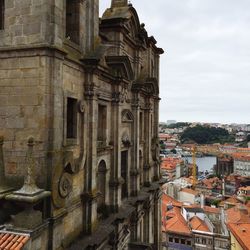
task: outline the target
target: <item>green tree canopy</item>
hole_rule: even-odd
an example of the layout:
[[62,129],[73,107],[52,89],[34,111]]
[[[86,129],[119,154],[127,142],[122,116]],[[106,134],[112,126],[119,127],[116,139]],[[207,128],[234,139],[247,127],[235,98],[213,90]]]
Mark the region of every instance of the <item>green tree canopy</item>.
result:
[[196,126],[187,128],[182,134],[181,137],[181,142],[193,141],[199,144],[221,143],[229,142],[233,141],[234,137],[233,139],[229,134],[228,131],[222,128],[210,127],[203,126],[199,125]]

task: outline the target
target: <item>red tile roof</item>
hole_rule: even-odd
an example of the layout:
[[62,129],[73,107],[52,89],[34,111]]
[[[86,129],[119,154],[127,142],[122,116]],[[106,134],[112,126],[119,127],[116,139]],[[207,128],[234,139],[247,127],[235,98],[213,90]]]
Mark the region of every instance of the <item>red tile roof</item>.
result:
[[3,250],[19,250],[23,249],[23,247],[28,241],[30,237],[27,235],[23,235],[12,233],[13,232],[0,231],[0,249]]
[[243,153],[237,153],[233,154],[234,159],[240,160],[243,161],[250,161],[250,154],[248,153],[249,154]]
[[179,191],[182,192],[188,193],[194,195],[198,195],[199,193],[199,192],[192,189],[187,188],[183,188]]
[[234,206],[238,204],[243,203],[241,201],[237,199],[237,196],[233,195],[233,196],[225,200],[220,202],[219,205],[221,207],[222,207],[226,204],[232,205]]
[[226,219],[227,223],[250,223],[250,218],[248,210],[248,207],[242,205],[239,207],[236,206],[226,210],[225,212],[226,216]]
[[168,205],[172,204],[171,205],[179,207],[182,207],[183,203],[176,200],[170,196],[164,193],[163,192],[162,199],[162,204]]
[[229,222],[228,227],[230,231],[234,236],[242,247],[244,249],[249,249],[250,243],[250,236],[249,238],[250,232],[250,224],[238,224],[230,223]]
[[181,209],[174,207],[173,210],[173,212],[175,216],[171,218],[170,219],[165,221],[165,230],[166,232],[170,232],[178,234],[190,235],[191,233],[190,229],[187,224],[187,223],[183,217],[181,213]]
[[218,208],[208,206],[204,206],[203,208],[206,213],[209,213],[220,214],[220,209]]
[[191,218],[190,221],[190,225],[193,230],[197,230],[206,232],[210,232],[209,228],[208,227],[205,222],[198,217],[199,216],[195,216]]

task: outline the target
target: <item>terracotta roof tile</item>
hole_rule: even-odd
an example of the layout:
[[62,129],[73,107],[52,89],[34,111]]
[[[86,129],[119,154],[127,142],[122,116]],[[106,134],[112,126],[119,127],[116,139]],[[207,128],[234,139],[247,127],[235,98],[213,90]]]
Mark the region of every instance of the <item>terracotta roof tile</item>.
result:
[[220,209],[215,207],[205,206],[203,208],[206,213],[209,213],[220,214]]
[[250,224],[238,224],[230,223],[229,222],[228,227],[231,232],[235,237],[242,247],[244,249],[249,249],[250,243],[250,236],[249,238],[250,232]]
[[198,217],[199,216],[195,216],[191,218],[190,221],[190,225],[193,230],[197,230],[206,232],[210,232],[209,228],[208,227],[205,222]]
[[173,206],[182,207],[183,203],[176,200],[170,196],[164,193],[162,195],[162,203],[166,205],[172,204]]
[[250,218],[248,210],[248,207],[241,205],[241,207],[238,207],[236,206],[226,210],[225,212],[226,216],[227,223],[250,223]]
[[192,189],[187,188],[183,188],[179,191],[181,192],[185,192],[190,194],[197,195],[199,194],[199,192]]
[[28,236],[30,235],[22,235],[10,232],[2,231],[0,231],[0,249],[3,250],[21,250],[23,247],[28,241],[30,237]]
[[235,195],[225,200],[220,202],[219,205],[220,207],[226,205],[224,204],[235,205],[242,203],[241,201],[237,199],[237,195],[236,197]]
[[183,217],[179,208],[175,207],[173,209],[175,216],[171,218],[165,222],[165,231],[168,232],[173,232],[177,234],[183,234],[190,235],[191,233],[191,232],[187,224],[187,223]]

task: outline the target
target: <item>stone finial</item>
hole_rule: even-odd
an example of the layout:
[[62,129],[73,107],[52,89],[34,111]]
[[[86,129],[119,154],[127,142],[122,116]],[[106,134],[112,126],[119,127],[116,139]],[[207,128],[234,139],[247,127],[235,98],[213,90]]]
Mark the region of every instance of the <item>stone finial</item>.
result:
[[27,145],[28,145],[28,149],[26,157],[27,169],[27,176],[26,174],[24,183],[28,185],[34,185],[35,183],[35,179],[34,172],[35,164],[33,156],[34,139],[33,137],[29,137]]
[[111,7],[111,8],[120,7],[124,7],[128,6],[128,0],[112,0]]
[[23,187],[19,190],[15,192],[15,194],[26,195],[35,195],[43,191],[37,187],[35,180],[35,165],[36,167],[35,161],[33,155],[33,148],[35,144],[34,142],[34,138],[33,137],[29,137],[27,145],[28,145],[28,148],[26,156],[27,172],[24,178],[24,183]]

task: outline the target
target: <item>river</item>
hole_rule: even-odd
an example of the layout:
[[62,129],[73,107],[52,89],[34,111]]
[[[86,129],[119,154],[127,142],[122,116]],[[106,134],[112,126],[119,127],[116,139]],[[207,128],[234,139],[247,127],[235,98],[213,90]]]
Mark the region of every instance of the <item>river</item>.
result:
[[[199,171],[204,172],[207,170],[208,171],[210,171],[216,163],[216,157],[212,156],[206,156],[204,157],[196,158],[196,163],[198,167]],[[192,157],[186,157],[186,158],[190,164],[191,162],[192,164]]]

